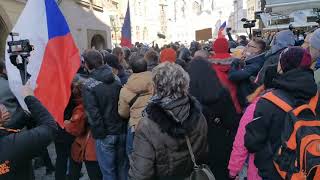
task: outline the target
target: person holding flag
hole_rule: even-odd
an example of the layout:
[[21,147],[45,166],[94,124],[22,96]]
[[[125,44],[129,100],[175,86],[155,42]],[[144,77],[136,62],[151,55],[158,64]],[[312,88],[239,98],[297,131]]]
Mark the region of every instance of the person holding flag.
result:
[[[23,39],[24,42],[28,42],[28,48],[29,50],[27,58],[25,52],[16,51],[12,44],[21,42],[21,40],[15,42],[13,37],[8,37],[8,49],[13,51],[6,51],[6,67],[10,88],[13,93],[17,98],[21,106],[25,111],[30,112],[32,117],[38,126],[31,130],[18,132],[9,130],[9,134],[5,131],[4,135],[0,137],[1,145],[0,150],[2,158],[0,160],[0,167],[8,168],[0,173],[0,180],[3,174],[5,179],[32,179],[32,172],[30,160],[36,155],[42,154],[38,150],[42,150],[52,141],[56,134],[57,123],[64,128],[64,110],[68,103],[71,92],[71,85],[73,78],[80,66],[80,56],[79,51],[74,41],[67,23],[55,0],[28,0],[25,7],[10,35],[15,36],[19,35],[19,39]],[[23,71],[26,76],[22,76],[21,64],[16,64],[13,58],[14,57],[23,59]],[[26,80],[28,85],[27,95],[23,95],[21,91]],[[12,132],[17,134],[11,134]]]

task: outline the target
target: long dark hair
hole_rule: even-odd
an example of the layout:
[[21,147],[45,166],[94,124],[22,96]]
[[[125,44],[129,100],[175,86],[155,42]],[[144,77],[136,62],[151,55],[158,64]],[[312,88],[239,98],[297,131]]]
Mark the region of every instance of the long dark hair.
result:
[[218,100],[220,96],[226,89],[223,87],[218,78],[215,71],[212,68],[210,63],[205,59],[201,57],[197,57],[191,61],[187,69],[188,74],[189,72],[190,80],[190,88],[189,90],[192,95],[196,97],[198,101],[202,104],[209,104]]

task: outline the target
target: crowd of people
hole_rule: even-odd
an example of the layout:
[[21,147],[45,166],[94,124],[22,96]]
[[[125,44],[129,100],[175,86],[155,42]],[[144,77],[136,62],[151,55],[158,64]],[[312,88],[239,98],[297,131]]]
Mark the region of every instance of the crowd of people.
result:
[[[72,83],[72,94],[64,115],[64,128],[59,127],[50,114],[33,95],[33,91],[27,83],[22,90],[30,113],[23,111],[9,88],[6,72],[5,64],[0,60],[0,179],[34,179],[34,166],[46,166],[48,174],[55,171],[55,180],[78,180],[82,175],[81,169],[84,163],[90,180],[155,180],[184,180],[189,177],[194,167],[194,163],[188,148],[188,140],[190,142],[197,164],[207,164],[217,180],[242,179],[246,176],[248,180],[271,180],[290,179],[298,173],[297,169],[302,168],[306,179],[320,179],[320,165],[319,144],[314,146],[312,166],[308,164],[304,166],[298,165],[303,160],[296,160],[293,170],[283,175],[283,166],[274,159],[282,154],[279,149],[283,146],[284,135],[287,130],[288,113],[292,111],[297,116],[302,112],[309,118],[320,118],[320,106],[318,91],[320,82],[320,28],[306,36],[303,43],[296,40],[294,33],[290,30],[284,30],[277,33],[273,38],[254,38],[250,40],[243,36],[234,41],[228,31],[228,38],[220,37],[208,46],[193,42],[188,48],[178,43],[169,44],[160,49],[157,45],[152,47],[137,43],[133,48],[117,47],[113,49],[99,50],[89,49],[83,52],[81,60],[82,64]],[[54,141],[57,158],[53,167],[47,148]],[[313,131],[308,134],[316,134],[319,130],[315,121]],[[299,106],[299,113],[294,109]],[[310,116],[309,107],[313,113]],[[287,111],[288,106],[293,108]]]

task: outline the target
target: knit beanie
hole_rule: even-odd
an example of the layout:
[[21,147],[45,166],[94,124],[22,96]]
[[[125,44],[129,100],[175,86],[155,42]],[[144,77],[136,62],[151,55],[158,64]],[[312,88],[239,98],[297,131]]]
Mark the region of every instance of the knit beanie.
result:
[[219,38],[213,43],[212,48],[213,46],[213,50],[215,54],[213,58],[216,59],[223,59],[230,58],[231,56],[229,52],[229,44],[227,40],[228,39],[223,38]]
[[300,47],[288,47],[290,48],[286,48],[281,54],[280,57],[280,61],[281,69],[282,69],[284,73],[297,68],[306,69],[310,69],[311,64],[312,62],[310,53],[306,50]]
[[314,32],[311,37],[310,40],[310,46],[316,49],[320,50],[320,28],[315,31]]
[[175,50],[171,48],[165,48],[167,49],[163,49],[160,54],[160,61],[161,63],[166,62],[170,62],[174,63],[176,61],[177,55]]

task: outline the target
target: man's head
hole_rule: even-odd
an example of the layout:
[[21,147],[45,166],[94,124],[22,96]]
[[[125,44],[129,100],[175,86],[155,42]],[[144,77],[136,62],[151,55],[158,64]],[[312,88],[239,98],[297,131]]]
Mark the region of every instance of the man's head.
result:
[[144,57],[148,64],[159,64],[159,54],[157,52],[153,50],[149,50],[144,56]]
[[139,55],[136,56],[132,57],[131,57],[129,61],[130,66],[132,69],[133,73],[139,73],[147,71],[147,63],[143,56]]
[[209,57],[209,52],[205,50],[199,50],[195,52],[194,57],[194,58],[199,57],[203,57],[201,58],[208,59]]
[[312,57],[313,60],[315,60],[320,57],[320,28],[316,30],[312,35],[310,39],[310,48],[309,46],[310,50],[310,53]]
[[118,75],[119,72],[122,68],[119,61],[117,56],[113,54],[108,54],[105,58],[106,65],[107,63],[112,69],[113,74]]
[[124,57],[124,52],[122,48],[118,47],[115,47],[113,50],[112,55],[113,53],[116,57],[117,55],[117,57],[120,63],[121,62],[123,61],[125,56]]
[[83,54],[83,56],[82,54],[85,64],[85,68],[90,72],[102,66],[103,64],[103,58],[102,54],[98,51],[97,50],[93,50],[89,49],[91,50],[86,50]]
[[266,44],[263,40],[257,39],[258,40],[253,40],[248,43],[243,53],[247,59],[260,54],[264,52],[266,48]]
[[281,73],[285,73],[294,69],[310,69],[311,63],[312,63],[311,58],[311,56],[307,50],[300,47],[288,47],[290,48],[286,48],[280,55],[278,66],[278,73],[283,74]]
[[131,50],[127,47],[123,47],[124,57],[125,60],[128,61],[129,61],[130,56],[131,54]]

